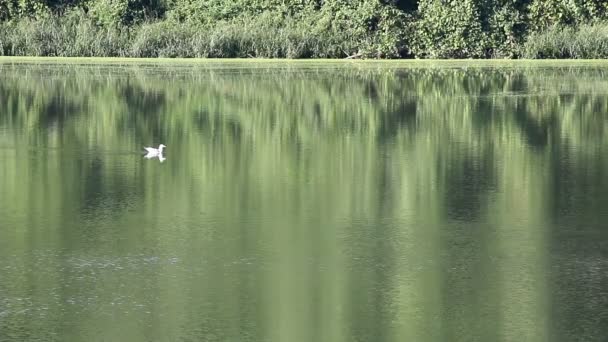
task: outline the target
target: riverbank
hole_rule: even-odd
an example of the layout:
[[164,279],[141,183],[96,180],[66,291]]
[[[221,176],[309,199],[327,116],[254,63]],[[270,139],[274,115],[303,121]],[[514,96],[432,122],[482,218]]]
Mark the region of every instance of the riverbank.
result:
[[28,6],[0,4],[0,55],[17,56],[168,58],[231,58],[344,59],[417,59],[472,58],[477,59],[608,58],[608,7],[594,0],[588,0],[566,7],[539,1],[531,1],[526,4],[498,3],[477,0],[444,2],[436,0],[402,1],[381,1],[375,0],[347,1],[282,0],[236,1],[211,0],[191,1],[185,0],[163,3],[118,0],[66,1],[41,2],[37,0],[27,0]]
[[324,68],[341,67],[350,65],[365,68],[386,67],[405,68],[444,68],[448,67],[461,68],[546,67],[563,67],[594,66],[603,67],[608,66],[608,59],[389,59],[306,59],[266,58],[148,58],[126,57],[56,57],[34,56],[0,56],[0,65],[25,64],[50,65],[54,64],[63,65],[90,65],[143,66],[148,65],[172,67],[177,66],[207,66],[215,68],[227,67],[248,69],[257,67],[268,68],[303,67]]

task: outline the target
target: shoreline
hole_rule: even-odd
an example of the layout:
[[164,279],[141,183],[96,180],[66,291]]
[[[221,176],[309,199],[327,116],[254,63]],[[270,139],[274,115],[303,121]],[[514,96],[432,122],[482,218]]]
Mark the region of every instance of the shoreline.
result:
[[160,58],[110,57],[57,57],[35,56],[0,56],[0,64],[122,64],[153,64],[157,65],[168,64],[180,64],[184,65],[191,64],[197,65],[212,64],[270,64],[289,65],[301,64],[306,65],[315,64],[352,65],[415,66],[469,66],[473,67],[482,66],[535,66],[604,65],[608,66],[608,59],[313,59],[261,58]]

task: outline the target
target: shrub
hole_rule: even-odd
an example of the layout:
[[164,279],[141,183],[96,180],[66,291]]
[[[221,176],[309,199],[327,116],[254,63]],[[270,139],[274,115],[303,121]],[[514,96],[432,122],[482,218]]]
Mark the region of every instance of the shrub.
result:
[[485,56],[484,38],[481,25],[479,9],[473,0],[420,0],[417,19],[413,26],[415,34],[412,38],[411,50],[418,57],[443,58],[458,58],[481,57]]
[[529,25],[533,32],[541,31],[549,27],[557,25],[559,26],[585,23],[591,20],[595,20],[605,18],[608,8],[608,3],[604,0],[545,0],[533,0],[528,8],[529,14]]
[[47,16],[50,12],[48,5],[45,1],[37,0],[0,0],[0,22],[16,18],[42,18]]
[[525,33],[524,26],[524,17],[511,1],[504,1],[501,3],[496,3],[482,11],[487,14],[482,22],[484,26],[485,36],[485,41],[486,57],[501,58],[511,58],[516,56],[518,47],[522,41]]

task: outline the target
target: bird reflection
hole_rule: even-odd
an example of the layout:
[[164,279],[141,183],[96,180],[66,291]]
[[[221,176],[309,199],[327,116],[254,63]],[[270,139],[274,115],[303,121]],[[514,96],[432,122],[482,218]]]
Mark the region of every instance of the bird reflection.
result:
[[158,154],[148,152],[144,157],[146,159],[152,159],[157,158],[161,163],[165,161],[167,158],[164,157],[162,153]]

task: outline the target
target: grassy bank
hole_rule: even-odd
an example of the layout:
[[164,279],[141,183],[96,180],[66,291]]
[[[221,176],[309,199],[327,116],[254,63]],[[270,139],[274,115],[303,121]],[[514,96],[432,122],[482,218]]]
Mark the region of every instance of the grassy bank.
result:
[[0,32],[0,54],[11,56],[40,56],[127,57],[238,58],[256,57],[275,58],[335,58],[346,57],[353,50],[348,41],[337,35],[326,36],[322,38],[318,35],[306,35],[305,30],[296,27],[268,28],[251,24],[244,26],[233,23],[219,25],[213,28],[205,28],[187,24],[174,25],[164,22],[149,23],[128,27],[102,27],[95,25],[89,20],[73,21],[64,18],[56,17],[39,20],[26,20],[2,25]]
[[594,0],[585,0],[569,7],[557,6],[538,0],[526,4],[481,0],[453,1],[433,0],[403,1],[357,0],[250,0],[174,0],[170,1],[100,0],[80,1],[44,0],[0,0],[0,56],[110,57],[149,58],[286,58],[290,59],[323,58],[500,58],[608,58],[608,5]]
[[0,56],[0,65],[24,64],[41,66],[54,64],[79,66],[84,65],[96,65],[112,67],[131,67],[135,68],[151,66],[161,68],[186,67],[199,68],[211,68],[215,70],[227,69],[281,69],[293,67],[300,69],[311,68],[315,69],[351,67],[359,69],[379,70],[378,68],[390,70],[391,68],[422,69],[447,68],[451,69],[508,68],[535,68],[552,67],[559,68],[582,67],[608,67],[608,59],[394,59],[390,60],[378,59],[303,59],[241,58],[156,58],[134,57],[54,57],[32,56]]
[[404,55],[403,46],[399,40],[403,36],[396,29],[379,26],[377,30],[363,30],[356,26],[339,28],[334,21],[330,26],[321,22],[320,14],[312,13],[297,16],[277,17],[270,12],[255,16],[216,22],[212,25],[193,21],[157,20],[129,24],[102,25],[93,17],[81,10],[71,10],[61,15],[51,15],[35,19],[27,18],[0,23],[0,55],[10,56],[115,57],[220,58],[341,58],[353,55],[380,58],[392,58]]
[[554,26],[543,32],[531,34],[521,48],[520,54],[524,58],[551,58],[558,59],[562,58],[577,59],[603,59],[608,58],[608,23],[596,23],[594,24],[585,24],[575,27],[566,27]]

